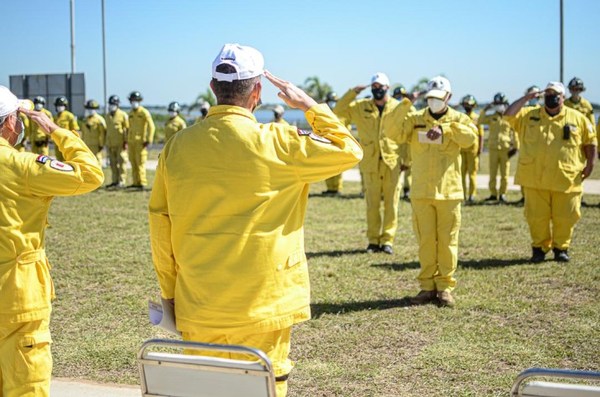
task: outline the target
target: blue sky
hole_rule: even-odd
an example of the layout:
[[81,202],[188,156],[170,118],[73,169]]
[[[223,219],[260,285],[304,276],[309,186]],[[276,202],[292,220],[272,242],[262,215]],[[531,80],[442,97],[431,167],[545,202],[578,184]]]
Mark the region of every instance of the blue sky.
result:
[[[400,0],[380,1],[350,0],[254,1],[226,0],[105,0],[106,8],[108,94],[118,94],[124,99],[132,89],[141,91],[147,104],[166,104],[174,99],[188,104],[209,87],[211,63],[224,42],[234,42],[254,46],[264,54],[267,69],[297,84],[314,75],[331,85],[339,95],[357,84],[368,84],[371,75],[379,71],[387,73],[392,82],[412,86],[422,77],[430,77],[442,73],[450,79],[454,93],[453,103],[468,92],[487,103],[497,91],[504,91],[511,101],[521,95],[526,87],[533,84],[542,85],[559,78],[559,0]],[[2,0],[2,20],[0,34],[4,41],[4,51],[0,65],[0,84],[8,86],[10,74],[70,73],[70,43],[69,0]],[[565,0],[565,83],[573,76],[582,77],[587,87],[584,97],[600,104],[600,53],[595,42],[600,35],[600,0]],[[101,100],[103,93],[102,71],[101,0],[75,0],[76,72],[85,72],[87,97]],[[278,102],[275,89],[264,80],[263,102]]]

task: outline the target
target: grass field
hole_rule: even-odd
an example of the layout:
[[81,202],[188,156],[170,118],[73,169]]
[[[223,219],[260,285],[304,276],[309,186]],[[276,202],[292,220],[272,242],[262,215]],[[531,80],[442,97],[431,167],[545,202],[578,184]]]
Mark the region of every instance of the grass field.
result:
[[[312,284],[312,320],[295,327],[291,357],[297,363],[290,379],[290,396],[506,396],[517,373],[532,366],[598,369],[600,338],[600,276],[598,270],[600,251],[600,207],[585,206],[571,246],[572,262],[564,266],[551,261],[536,265],[527,262],[530,255],[529,238],[521,206],[476,205],[464,207],[460,243],[456,309],[444,309],[431,305],[410,307],[407,298],[419,291],[415,278],[418,272],[417,245],[411,229],[410,204],[400,202],[398,233],[393,256],[366,253],[364,201],[358,197],[359,183],[346,183],[344,198],[324,198],[319,195],[325,184],[312,185],[306,222],[306,245]],[[158,298],[159,291],[151,262],[147,216],[148,192],[110,192],[102,190],[82,197],[56,199],[50,213],[47,245],[57,294],[52,317],[54,376],[137,384],[136,350],[146,338],[169,336],[148,325],[146,300]],[[586,196],[585,201],[592,206],[600,202],[600,196]],[[508,199],[517,200],[521,195],[511,192]]]

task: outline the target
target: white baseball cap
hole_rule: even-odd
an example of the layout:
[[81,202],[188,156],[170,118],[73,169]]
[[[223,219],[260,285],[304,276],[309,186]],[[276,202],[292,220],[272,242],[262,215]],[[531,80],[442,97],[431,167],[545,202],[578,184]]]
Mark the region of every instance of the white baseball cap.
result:
[[561,82],[552,81],[548,83],[545,89],[545,91],[548,90],[552,90],[559,94],[565,95],[565,88],[563,83]]
[[435,98],[444,100],[448,94],[452,93],[450,83],[448,79],[444,77],[440,76],[436,76],[429,81],[427,85],[427,93],[425,94],[425,98]]
[[372,76],[371,81],[371,85],[375,83],[378,83],[385,86],[389,86],[390,85],[390,81],[387,75],[381,72],[379,72]]
[[[230,82],[236,80],[243,80],[262,75],[264,72],[264,59],[261,53],[257,50],[248,46],[242,46],[238,44],[225,44],[213,62],[212,67],[212,77],[219,81],[223,81]],[[234,73],[221,73],[216,71],[217,66],[224,64],[232,66],[237,71]]]
[[273,109],[274,112],[278,114],[283,114],[285,111],[284,107],[281,105],[276,105]]
[[2,119],[6,116],[16,111],[20,107],[30,110],[34,109],[33,108],[33,103],[29,100],[21,100],[16,97],[8,88],[4,86],[0,86],[0,119]]

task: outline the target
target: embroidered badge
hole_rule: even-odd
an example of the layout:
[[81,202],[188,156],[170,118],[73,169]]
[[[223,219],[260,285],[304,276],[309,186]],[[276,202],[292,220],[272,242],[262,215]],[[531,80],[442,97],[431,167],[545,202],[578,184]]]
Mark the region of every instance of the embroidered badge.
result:
[[57,160],[53,160],[49,162],[50,167],[59,171],[70,172],[74,170],[74,169],[71,165],[63,163]]
[[43,155],[40,155],[36,158],[36,162],[41,163],[39,164],[44,164],[51,159],[47,156]]
[[319,142],[329,144],[332,142],[328,139],[318,135],[311,131],[306,131],[298,128],[297,131],[299,136],[307,136],[313,140]]

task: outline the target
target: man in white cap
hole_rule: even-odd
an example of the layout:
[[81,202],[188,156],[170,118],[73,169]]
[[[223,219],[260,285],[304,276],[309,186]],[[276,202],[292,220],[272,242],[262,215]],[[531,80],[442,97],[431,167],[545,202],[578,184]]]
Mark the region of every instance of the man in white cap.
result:
[[[365,187],[367,218],[367,236],[368,240],[367,253],[380,252],[393,255],[393,244],[398,223],[397,219],[399,196],[399,179],[400,169],[398,165],[399,148],[395,142],[385,136],[383,132],[385,122],[392,117],[402,119],[409,111],[412,106],[411,100],[404,99],[400,102],[388,94],[390,83],[389,78],[383,73],[376,73],[371,79],[371,88],[372,98],[356,99],[357,95],[365,89],[367,85],[359,85],[348,91],[338,101],[334,111],[337,115],[348,123],[356,125],[359,140],[364,150],[364,156],[359,166],[361,170]],[[380,211],[383,200],[383,218]]]
[[590,175],[593,169],[596,152],[596,135],[592,124],[583,114],[564,105],[565,88],[561,82],[549,82],[544,92],[544,107],[522,109],[526,103],[541,94],[536,92],[528,93],[510,105],[504,114],[519,136],[521,146],[515,179],[515,183],[523,187],[525,198],[525,216],[530,229],[532,252],[531,262],[536,263],[544,261],[546,253],[552,248],[556,262],[566,262],[570,260],[568,252],[574,228],[581,215],[580,209],[582,192],[582,181]]
[[398,123],[393,126],[386,125],[385,134],[397,142],[409,144],[413,161],[412,166],[413,179],[411,199],[414,230],[419,246],[419,258],[421,270],[418,276],[421,290],[411,301],[415,304],[423,304],[437,301],[442,306],[453,306],[455,301],[451,293],[457,284],[454,276],[457,266],[458,240],[461,218],[461,202],[464,197],[461,178],[461,149],[469,147],[477,142],[478,136],[477,128],[470,117],[449,107],[448,102],[452,95],[450,82],[446,78],[438,76],[428,82],[428,90],[425,96],[428,106],[422,110],[409,114],[402,123]]
[[[205,120],[181,131],[168,141],[161,153],[149,205],[151,242],[154,263],[163,299],[174,301],[177,326],[185,340],[251,346],[263,350],[273,363],[277,384],[277,397],[286,396],[287,378],[294,364],[288,358],[292,325],[310,319],[309,278],[303,238],[303,225],[310,184],[337,174],[354,166],[362,157],[361,147],[326,104],[319,105],[299,88],[264,71],[263,56],[255,48],[227,43],[213,62],[211,87],[219,103],[211,108]],[[281,91],[277,94],[289,107],[302,109],[313,130],[309,132],[277,123],[259,124],[251,112],[261,103],[262,74]]]
[[289,125],[289,124],[283,117],[285,110],[283,106],[281,105],[277,105],[273,108],[273,112],[274,116],[273,122],[278,123],[285,125]]
[[[55,298],[48,260],[45,253],[45,231],[50,203],[53,196],[71,196],[89,192],[100,186],[103,180],[103,173],[94,155],[75,132],[60,128],[44,113],[23,109],[23,104],[6,87],[0,86],[0,163],[2,167],[0,174],[0,232],[0,396],[48,396],[52,366],[50,347],[51,340],[49,328],[51,299]],[[59,150],[64,154],[65,162],[60,162],[45,155],[17,151],[14,147],[22,142],[24,131],[18,113],[23,113],[53,140]]]

